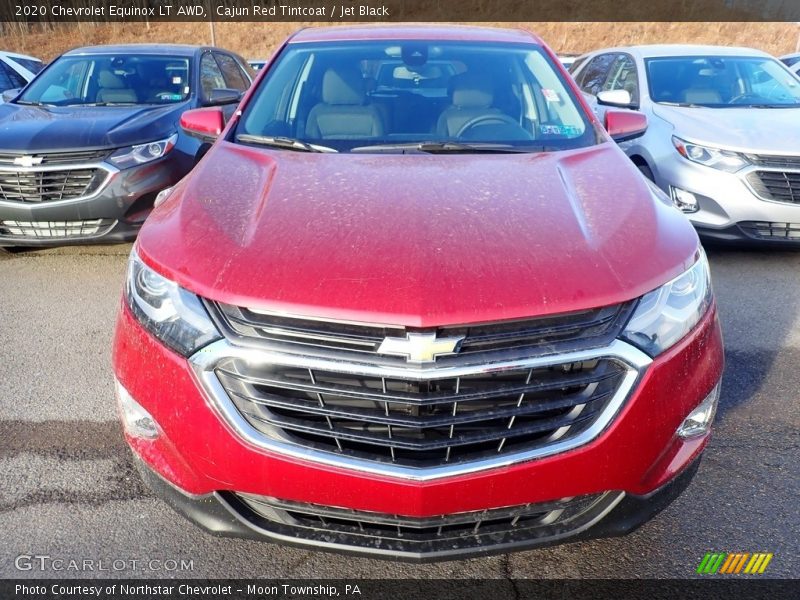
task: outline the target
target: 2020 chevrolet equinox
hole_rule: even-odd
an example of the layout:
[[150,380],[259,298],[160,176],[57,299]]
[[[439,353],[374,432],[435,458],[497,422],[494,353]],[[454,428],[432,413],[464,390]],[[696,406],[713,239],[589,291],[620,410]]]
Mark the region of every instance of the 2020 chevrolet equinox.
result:
[[116,389],[125,432],[146,481],[188,517],[214,533],[409,560],[440,560],[625,533],[649,519],[687,487],[710,435],[723,363],[721,337],[706,259],[691,224],[638,171],[613,141],[641,134],[647,125],[643,115],[609,111],[601,125],[544,42],[528,32],[467,27],[401,26],[301,30],[282,45],[228,122],[217,107],[188,111],[181,119],[185,131],[218,139],[195,169],[168,193],[143,226],[131,258],[113,346]]

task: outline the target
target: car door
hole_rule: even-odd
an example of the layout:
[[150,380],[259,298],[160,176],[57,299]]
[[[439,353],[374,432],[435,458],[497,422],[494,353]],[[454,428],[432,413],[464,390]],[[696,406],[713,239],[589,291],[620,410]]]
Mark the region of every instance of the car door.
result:
[[599,54],[590,59],[586,64],[575,76],[576,82],[594,111],[599,115],[604,112],[598,105],[596,99],[597,94],[603,87],[608,78],[618,54],[613,52]]

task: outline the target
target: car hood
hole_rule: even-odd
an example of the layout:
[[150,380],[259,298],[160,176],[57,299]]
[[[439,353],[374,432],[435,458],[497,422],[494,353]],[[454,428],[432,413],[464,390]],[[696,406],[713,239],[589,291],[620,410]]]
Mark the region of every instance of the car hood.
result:
[[39,152],[121,147],[165,138],[175,132],[180,114],[189,108],[187,102],[161,106],[77,107],[39,107],[20,105],[13,103],[0,104],[0,151],[23,152],[31,153]]
[[658,287],[692,264],[699,244],[688,221],[675,209],[654,199],[634,165],[611,142],[583,150],[556,153],[504,155],[410,155],[322,154],[270,150],[219,142],[162,206],[153,211],[138,237],[139,255],[156,270],[202,296],[237,305],[309,316],[421,327],[487,321],[557,313],[623,302]]
[[674,125],[674,134],[686,140],[715,147],[760,154],[800,155],[800,147],[797,142],[800,132],[800,108],[781,108],[769,109],[747,108],[697,108],[654,105],[653,113]]

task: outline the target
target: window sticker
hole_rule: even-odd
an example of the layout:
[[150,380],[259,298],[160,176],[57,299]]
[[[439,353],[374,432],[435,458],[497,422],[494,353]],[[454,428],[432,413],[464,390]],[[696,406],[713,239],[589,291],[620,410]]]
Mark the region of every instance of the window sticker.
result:
[[542,93],[546,101],[551,102],[560,102],[560,96],[556,91],[551,89],[543,88]]
[[554,136],[565,136],[572,137],[580,135],[581,131],[579,127],[572,125],[540,125],[540,133],[545,136],[549,135]]
[[182,82],[183,84],[182,77],[178,76],[174,76],[172,79],[172,84],[175,85],[180,85]]

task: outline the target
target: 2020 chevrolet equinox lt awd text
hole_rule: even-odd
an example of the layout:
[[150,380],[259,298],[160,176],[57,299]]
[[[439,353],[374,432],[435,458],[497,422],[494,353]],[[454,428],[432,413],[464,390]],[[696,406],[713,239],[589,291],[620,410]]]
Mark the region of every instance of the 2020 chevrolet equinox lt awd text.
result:
[[248,65],[241,58],[220,49],[191,46],[149,45],[81,47],[67,52],[48,65],[38,76],[10,101],[0,105],[0,246],[45,246],[126,241],[134,238],[160,190],[175,183],[191,169],[203,142],[179,132],[179,116],[188,109],[210,105],[226,105],[230,114],[251,82]]
[[185,113],[181,125],[198,135],[222,134],[191,174],[175,186],[144,224],[132,253],[113,347],[117,397],[126,434],[144,479],[182,513],[212,532],[409,560],[439,560],[628,532],[674,499],[694,475],[715,412],[723,361],[720,332],[705,255],[689,222],[637,170],[612,140],[642,134],[645,117],[610,111],[602,128],[549,48],[530,33],[498,29],[404,26],[302,30],[282,46],[226,126],[218,108]]

